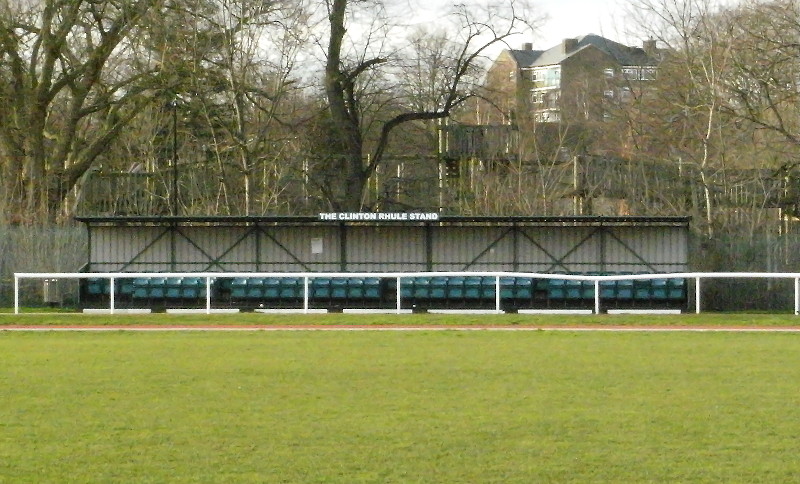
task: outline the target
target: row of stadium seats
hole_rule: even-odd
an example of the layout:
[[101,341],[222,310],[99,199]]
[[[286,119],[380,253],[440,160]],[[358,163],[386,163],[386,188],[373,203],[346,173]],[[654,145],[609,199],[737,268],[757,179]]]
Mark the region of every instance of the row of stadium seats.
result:
[[[291,299],[300,299],[304,297],[304,282],[302,278],[256,278],[236,278],[222,283],[223,292],[228,294],[232,300]],[[309,281],[309,298],[316,300],[352,300],[381,299],[383,294],[381,278],[353,278],[314,278]]]
[[[116,295],[125,298],[147,300],[167,299],[172,300],[192,300],[206,297],[206,286],[204,278],[194,277],[175,278],[154,277],[150,278],[120,279],[117,283]],[[84,294],[90,297],[97,296],[106,296],[110,294],[110,283],[108,279],[100,278],[88,278],[84,284]]]
[[[402,298],[423,299],[473,300],[482,299],[495,299],[497,286],[495,277],[422,277],[402,280]],[[586,300],[595,298],[595,285],[593,281],[565,279],[538,279],[514,277],[500,277],[500,299],[507,300],[529,301],[542,299],[553,300]],[[650,279],[648,280],[600,281],[600,296],[602,300],[683,301],[686,296],[686,284],[684,279]]]
[[[444,276],[440,277],[409,277],[401,279],[401,299],[410,305],[433,306],[440,303],[451,305],[493,305],[496,299],[497,282],[494,276]],[[595,285],[593,281],[562,279],[515,277],[500,277],[500,299],[506,304],[518,307],[556,304],[591,304],[595,296]],[[217,278],[212,281],[211,296],[215,301],[255,305],[261,302],[295,302],[304,299],[304,279],[299,277],[240,277],[236,278]],[[319,304],[340,305],[354,303],[371,304],[394,301],[396,297],[396,278],[363,277],[319,278],[309,279],[309,299]],[[145,278],[119,279],[116,284],[116,296],[123,300],[173,303],[198,301],[206,299],[205,278],[195,277],[170,278],[160,277]],[[685,302],[687,294],[686,280],[682,279],[649,279],[639,280],[599,281],[600,298],[607,303],[677,304]],[[109,280],[102,278],[86,278],[82,284],[82,300],[89,300],[107,297],[109,293]]]

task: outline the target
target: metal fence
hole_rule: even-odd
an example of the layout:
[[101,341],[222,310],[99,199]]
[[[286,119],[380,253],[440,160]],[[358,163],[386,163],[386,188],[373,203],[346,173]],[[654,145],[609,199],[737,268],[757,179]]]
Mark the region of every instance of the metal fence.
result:
[[[104,310],[112,314],[118,310],[116,302],[117,293],[116,286],[119,281],[140,278],[190,278],[201,279],[205,290],[197,293],[196,297],[202,296],[202,307],[193,309],[208,314],[222,308],[215,307],[216,300],[212,292],[212,284],[219,278],[297,278],[301,280],[300,304],[295,310],[305,313],[311,312],[311,286],[316,279],[370,278],[380,278],[393,281],[394,293],[394,307],[383,311],[399,313],[409,311],[404,304],[403,284],[406,280],[425,277],[477,277],[492,278],[494,286],[494,306],[488,311],[496,313],[503,313],[503,280],[511,278],[574,281],[586,281],[592,286],[591,297],[593,308],[587,312],[591,314],[602,313],[604,300],[600,285],[615,281],[631,281],[680,280],[693,282],[694,310],[700,314],[702,305],[701,294],[702,282],[712,279],[776,279],[793,281],[793,315],[800,315],[800,273],[768,273],[698,272],[610,275],[582,275],[511,272],[473,272],[373,272],[363,273],[349,272],[313,273],[303,272],[293,273],[215,272],[133,273],[127,272],[89,273],[14,273],[14,314],[20,313],[20,283],[24,280],[40,280],[44,281],[94,279],[108,280],[108,307]],[[647,311],[641,308],[635,311]]]

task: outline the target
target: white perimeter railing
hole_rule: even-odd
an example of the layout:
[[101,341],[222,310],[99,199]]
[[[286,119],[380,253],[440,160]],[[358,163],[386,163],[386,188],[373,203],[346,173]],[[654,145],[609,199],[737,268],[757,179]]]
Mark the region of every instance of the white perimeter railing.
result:
[[701,280],[706,279],[794,279],[794,315],[800,314],[800,273],[691,272],[685,273],[662,273],[619,275],[582,275],[505,272],[410,272],[322,273],[304,273],[221,272],[117,273],[14,273],[14,313],[19,315],[19,287],[21,279],[74,279],[97,278],[109,279],[109,312],[115,313],[115,283],[117,279],[150,278],[156,277],[171,278],[193,277],[205,279],[205,313],[212,313],[212,283],[217,278],[246,278],[251,277],[302,278],[304,282],[303,312],[309,312],[310,297],[309,293],[310,281],[316,278],[395,278],[397,283],[396,298],[396,312],[401,313],[401,280],[418,277],[481,276],[495,277],[495,310],[501,313],[501,278],[510,277],[590,281],[594,281],[594,314],[600,314],[601,302],[600,282],[604,281],[664,279],[681,279],[694,280],[694,297],[696,314],[701,312]]

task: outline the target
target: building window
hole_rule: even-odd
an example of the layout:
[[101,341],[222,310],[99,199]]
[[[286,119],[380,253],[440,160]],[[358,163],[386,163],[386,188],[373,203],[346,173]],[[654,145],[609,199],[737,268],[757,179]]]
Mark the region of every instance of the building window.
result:
[[530,69],[523,69],[522,72],[522,78],[529,81],[534,82],[536,81],[536,73],[534,70]]
[[643,80],[655,80],[657,71],[657,68],[653,67],[643,67],[641,68],[641,72],[640,79]]
[[534,88],[544,88],[559,87],[561,78],[561,66],[551,66],[547,67],[537,68],[531,71],[534,78]]
[[625,79],[630,80],[636,81],[643,80],[653,80],[656,78],[657,68],[651,66],[637,67],[626,67],[622,68],[622,72]]
[[605,69],[604,70],[604,75],[606,79],[610,79],[614,78],[615,74],[614,69],[612,68],[607,68]]
[[560,113],[556,111],[546,111],[540,112],[534,114],[534,120],[538,122],[560,122]]
[[628,80],[638,80],[639,76],[639,69],[635,67],[623,67],[622,70],[623,77]]

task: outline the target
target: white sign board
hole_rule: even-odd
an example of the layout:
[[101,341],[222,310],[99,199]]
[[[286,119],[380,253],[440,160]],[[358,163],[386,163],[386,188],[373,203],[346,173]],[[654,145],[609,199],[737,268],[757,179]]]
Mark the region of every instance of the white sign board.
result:
[[439,214],[434,212],[432,213],[406,212],[333,212],[329,213],[319,213],[319,219],[326,221],[435,221],[439,220]]

